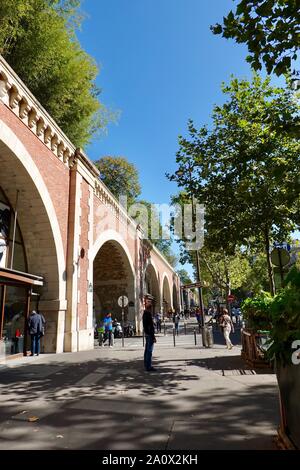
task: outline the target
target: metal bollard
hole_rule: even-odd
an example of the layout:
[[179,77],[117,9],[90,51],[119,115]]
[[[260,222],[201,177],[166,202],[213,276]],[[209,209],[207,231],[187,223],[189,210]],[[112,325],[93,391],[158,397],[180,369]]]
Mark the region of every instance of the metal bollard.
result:
[[166,329],[165,320],[164,323],[164,337],[166,334]]
[[173,326],[173,340],[174,348],[176,346],[175,333],[175,326]]
[[122,347],[124,347],[124,331],[122,331]]
[[184,326],[185,336],[186,334],[186,322],[184,322]]
[[195,327],[194,329],[194,337],[195,345],[197,345],[196,329]]

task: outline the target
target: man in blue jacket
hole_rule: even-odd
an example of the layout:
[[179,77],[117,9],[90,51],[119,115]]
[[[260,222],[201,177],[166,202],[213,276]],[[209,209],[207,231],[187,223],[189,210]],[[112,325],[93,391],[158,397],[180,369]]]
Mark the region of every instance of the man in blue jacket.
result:
[[31,337],[31,356],[34,356],[34,354],[39,355],[40,351],[40,338],[43,333],[43,323],[42,316],[34,310],[33,310],[28,320],[28,330]]
[[109,347],[112,347],[113,345],[113,334],[112,336],[113,331],[112,331],[113,329],[111,313],[107,313],[105,317],[103,322],[105,331],[105,338],[108,338],[109,340]]

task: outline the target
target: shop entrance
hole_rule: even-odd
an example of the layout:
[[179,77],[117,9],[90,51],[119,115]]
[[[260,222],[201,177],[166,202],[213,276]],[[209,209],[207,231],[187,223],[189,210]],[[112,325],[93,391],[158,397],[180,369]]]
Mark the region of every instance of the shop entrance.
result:
[[30,311],[31,302],[34,286],[43,286],[43,280],[41,277],[32,275],[28,273],[24,273],[6,268],[0,268],[0,355],[3,357],[21,353],[26,356],[29,345],[27,330],[27,322]]

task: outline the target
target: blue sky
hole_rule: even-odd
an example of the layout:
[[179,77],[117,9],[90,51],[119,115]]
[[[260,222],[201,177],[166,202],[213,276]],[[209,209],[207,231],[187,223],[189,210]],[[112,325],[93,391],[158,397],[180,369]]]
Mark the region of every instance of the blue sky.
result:
[[235,4],[229,0],[84,0],[82,7],[87,17],[78,36],[83,47],[94,57],[101,69],[97,82],[102,91],[101,98],[106,105],[121,112],[118,124],[109,126],[107,135],[97,139],[86,150],[92,160],[104,155],[123,155],[138,167],[143,192],[141,196],[153,202],[166,204],[177,186],[166,179],[165,173],[174,170],[178,135],[185,132],[188,118],[192,117],[197,125],[208,121],[213,105],[221,100],[220,83],[229,80],[231,73],[241,76],[250,76],[250,69],[244,59],[246,55],[245,47],[215,36],[210,31],[209,26],[220,20]]
[[165,173],[175,171],[175,154],[178,148],[177,136],[186,132],[187,119],[192,118],[198,126],[208,121],[213,105],[222,101],[220,82],[229,80],[231,74],[241,77],[251,77],[251,70],[245,59],[247,52],[246,46],[212,35],[210,25],[222,21],[222,17],[237,3],[230,0],[84,0],[82,7],[87,16],[78,37],[85,50],[94,57],[101,70],[97,82],[102,91],[101,98],[105,105],[121,112],[118,124],[109,125],[107,135],[97,138],[87,149],[88,156],[93,160],[105,155],[124,156],[138,168],[142,189],[142,197],[154,203],[169,203],[170,195],[176,192],[176,185],[167,180]]

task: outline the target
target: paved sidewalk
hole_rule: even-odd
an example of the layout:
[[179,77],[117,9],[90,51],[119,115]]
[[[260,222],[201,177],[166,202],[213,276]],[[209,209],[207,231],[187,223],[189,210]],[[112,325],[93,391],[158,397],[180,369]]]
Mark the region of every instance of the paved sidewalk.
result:
[[193,336],[180,336],[175,349],[170,336],[159,337],[154,352],[154,365],[158,368],[158,372],[146,373],[143,369],[143,351],[141,338],[126,339],[125,348],[119,339],[113,348],[105,347],[86,352],[57,354],[9,361],[7,365],[0,364],[0,449],[143,449],[183,450],[224,449],[274,449],[273,439],[279,421],[276,377],[268,370],[254,371],[246,367],[241,360],[239,346],[228,352],[220,343],[212,349],[204,349],[193,344]]

